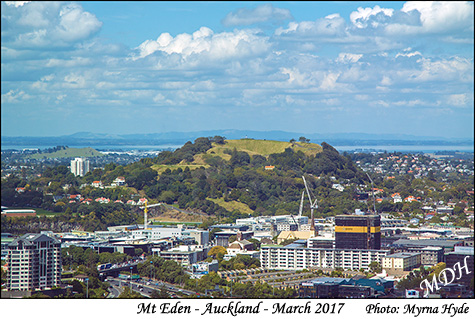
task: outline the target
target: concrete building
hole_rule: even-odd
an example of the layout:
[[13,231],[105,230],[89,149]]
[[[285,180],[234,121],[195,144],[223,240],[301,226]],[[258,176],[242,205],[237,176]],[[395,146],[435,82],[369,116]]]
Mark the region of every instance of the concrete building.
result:
[[401,275],[412,270],[421,266],[421,253],[414,253],[404,252],[402,253],[397,253],[386,256],[382,258],[382,262],[381,264],[383,269],[390,275]]
[[61,284],[61,273],[62,269],[61,250],[61,245],[60,241],[42,234],[26,234],[10,242],[8,249],[7,261],[8,265],[7,284],[7,289],[11,291],[15,290],[20,291],[43,290],[52,288]]
[[414,247],[410,248],[407,248],[407,251],[410,252],[421,253],[421,264],[425,266],[433,266],[439,263],[444,261],[444,249],[441,247],[433,247],[427,246],[429,247],[419,248]]
[[72,173],[76,176],[83,176],[88,172],[90,171],[90,164],[89,160],[82,158],[75,158],[75,159],[71,161],[71,165],[70,168]]
[[335,217],[335,248],[340,249],[373,249],[377,250],[381,249],[381,217],[378,215],[341,215]]
[[383,257],[389,254],[389,250],[373,250],[351,249],[336,249],[314,248],[308,248],[303,245],[292,244],[284,247],[277,245],[262,245],[260,257],[261,266],[269,269],[298,270],[312,268],[327,268],[334,269],[338,267],[351,270],[368,269],[371,262],[376,262],[381,263]]
[[194,229],[187,229],[182,232],[182,236],[186,236],[194,238],[198,245],[207,246],[209,245],[209,231]]
[[182,245],[166,251],[158,251],[157,254],[161,257],[168,260],[173,260],[180,264],[184,266],[192,265],[193,264],[204,260],[208,257],[207,254],[210,249],[199,246],[192,246],[194,245],[188,246]]
[[454,282],[459,282],[468,285],[474,276],[474,247],[463,247],[457,246],[459,247],[455,247],[454,251],[449,253],[445,254],[446,267],[454,270],[457,271],[457,277],[459,277],[458,268],[455,270],[455,264],[459,263],[462,268],[466,263],[468,270],[471,272],[469,273],[465,270],[461,271],[461,278],[455,279]]
[[150,226],[146,229],[136,229],[130,231],[134,239],[135,238],[141,238],[145,237],[148,240],[157,240],[165,238],[174,237],[180,237],[184,235],[184,233],[187,229],[180,226],[178,227],[156,227]]

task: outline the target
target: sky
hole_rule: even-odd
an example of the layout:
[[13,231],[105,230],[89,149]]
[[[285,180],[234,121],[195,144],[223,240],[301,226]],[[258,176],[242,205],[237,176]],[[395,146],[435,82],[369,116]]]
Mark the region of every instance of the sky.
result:
[[137,2],[55,2],[1,1],[1,135],[6,136],[59,136],[82,132],[123,134],[230,129],[265,131],[274,130],[304,133],[348,133],[403,134],[451,138],[474,138],[474,2],[294,2]]

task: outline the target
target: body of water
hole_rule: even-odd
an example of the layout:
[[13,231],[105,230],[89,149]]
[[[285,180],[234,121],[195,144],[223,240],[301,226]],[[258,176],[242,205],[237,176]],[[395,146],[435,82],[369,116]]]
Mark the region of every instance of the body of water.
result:
[[[443,151],[474,152],[474,145],[373,145],[366,145],[362,146],[354,145],[350,146],[333,146],[340,152],[350,152],[355,151],[368,152],[377,151],[416,153],[433,153]],[[126,151],[131,150],[148,151],[152,151],[170,149],[175,149],[183,146],[183,144],[178,145],[168,144],[161,145],[68,145],[69,147],[76,148],[80,148],[91,147],[97,150],[103,151],[108,150],[121,150]],[[12,149],[20,150],[27,149],[46,149],[55,147],[59,145],[15,145],[1,144],[1,150]]]
[[366,152],[371,151],[377,151],[398,152],[415,153],[419,152],[426,153],[432,153],[444,151],[474,152],[474,145],[454,145],[456,146],[447,145],[390,145],[364,146],[334,146],[339,152],[362,151]]
[[[183,146],[183,144],[178,145],[170,144],[165,144],[163,145],[67,145],[68,147],[73,148],[83,148],[90,147],[96,150],[104,151],[105,150],[122,150],[126,151],[131,150],[143,150],[141,151],[155,150],[174,149],[179,148]],[[7,145],[1,144],[1,150],[12,149],[18,150],[31,149],[42,149],[40,150],[51,148],[58,146],[59,145],[11,145],[5,144]]]

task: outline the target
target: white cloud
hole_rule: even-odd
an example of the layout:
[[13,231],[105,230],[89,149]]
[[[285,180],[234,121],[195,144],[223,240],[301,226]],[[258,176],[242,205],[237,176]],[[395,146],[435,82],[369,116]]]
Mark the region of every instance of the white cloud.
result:
[[320,89],[325,90],[332,90],[336,88],[337,87],[337,83],[336,83],[340,74],[341,73],[335,73],[329,72],[325,77],[322,82],[320,86]]
[[315,21],[303,21],[299,23],[295,22],[289,22],[287,29],[279,28],[275,31],[275,35],[280,36],[290,35],[294,34],[314,36],[316,35],[329,36],[340,36],[345,35],[346,24],[344,19],[338,14],[334,14],[324,17],[326,18],[319,19]]
[[77,74],[69,74],[64,77],[64,86],[68,88],[84,88],[86,84],[86,80],[85,77]]
[[37,47],[46,48],[52,48],[69,46],[73,44],[87,39],[98,32],[103,24],[93,14],[84,11],[82,7],[76,3],[48,2],[35,1],[26,3],[21,6],[2,6],[2,41],[15,48],[33,48]]
[[465,82],[473,82],[473,60],[457,57],[449,59],[442,59],[433,61],[433,59],[426,58],[422,58],[417,62],[421,62],[421,70],[416,73],[415,80],[420,81],[427,81],[455,79]]
[[373,106],[377,107],[380,106],[386,108],[388,108],[390,104],[388,102],[381,100],[378,100],[370,102],[370,105]]
[[356,63],[364,55],[360,54],[344,53],[339,53],[339,55],[336,61],[342,63]]
[[377,5],[373,8],[365,8],[359,7],[357,12],[356,10],[350,14],[350,19],[353,24],[358,28],[365,28],[369,26],[374,27],[378,27],[381,22],[377,20],[384,20],[393,15],[394,9],[388,9],[382,8]]
[[405,3],[400,12],[408,14],[415,12],[419,13],[420,21],[419,25],[413,25],[397,23],[387,26],[386,30],[390,34],[398,34],[403,35],[423,33],[439,33],[444,34],[455,30],[464,31],[469,31],[473,32],[473,21],[474,17],[473,12],[474,11],[473,2],[469,1],[462,2],[460,1],[449,1],[445,2],[431,1],[410,1]]
[[419,99],[414,99],[416,100],[402,101],[398,101],[391,103],[394,104],[396,106],[407,106],[412,107],[420,105],[427,105],[430,103],[426,102],[425,102]]
[[30,99],[32,97],[28,94],[24,92],[26,91],[21,90],[17,89],[19,90],[10,90],[10,91],[6,93],[1,95],[1,102],[2,104],[7,103],[17,103],[21,101]]
[[452,94],[447,97],[447,103],[452,106],[461,107],[466,106],[468,101],[468,95],[466,94]]
[[383,76],[382,80],[381,81],[381,85],[388,86],[389,86],[393,83],[391,79],[387,76]]
[[30,1],[5,1],[5,3],[9,6],[20,7],[27,3],[32,2]]
[[261,23],[270,21],[274,22],[279,23],[286,20],[293,19],[292,15],[288,9],[282,9],[273,7],[272,4],[265,4],[253,9],[242,8],[228,14],[222,21],[223,25],[228,26],[246,26],[258,23]]
[[400,53],[400,52],[396,54],[395,58],[402,57],[407,57],[422,56],[422,55],[419,51],[411,52],[409,51],[412,51],[412,48],[407,48],[403,50],[403,53]]
[[168,33],[161,34],[156,41],[152,40],[148,40],[142,43],[137,49],[139,52],[139,56],[134,56],[133,59],[142,58],[159,51],[169,54],[178,54],[185,58],[192,55],[203,54],[213,59],[241,58],[247,56],[258,55],[269,50],[270,46],[268,37],[263,36],[256,30],[235,30],[232,32],[226,32],[214,34],[212,30],[202,26],[198,31],[194,32],[192,35],[184,33],[178,35],[174,38]]
[[69,60],[59,59],[53,58],[48,60],[46,64],[44,65],[47,67],[68,67],[85,66],[91,64],[92,62],[90,58],[76,57]]
[[329,99],[324,99],[319,102],[321,102],[327,105],[332,105],[330,106],[339,105],[341,103],[339,99],[337,98],[331,98]]

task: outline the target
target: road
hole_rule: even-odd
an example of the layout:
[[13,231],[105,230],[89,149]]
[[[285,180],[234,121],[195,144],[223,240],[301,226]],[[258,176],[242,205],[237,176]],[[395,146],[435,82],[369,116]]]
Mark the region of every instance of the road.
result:
[[140,280],[139,282],[133,281],[131,284],[130,280],[126,280],[115,278],[110,277],[107,279],[111,286],[109,289],[110,293],[108,298],[117,298],[123,290],[124,287],[131,287],[133,291],[138,292],[149,299],[154,290],[163,289],[172,297],[176,297],[178,293],[189,295],[195,294],[195,292],[193,291],[186,290],[168,283],[161,282],[155,281]]

